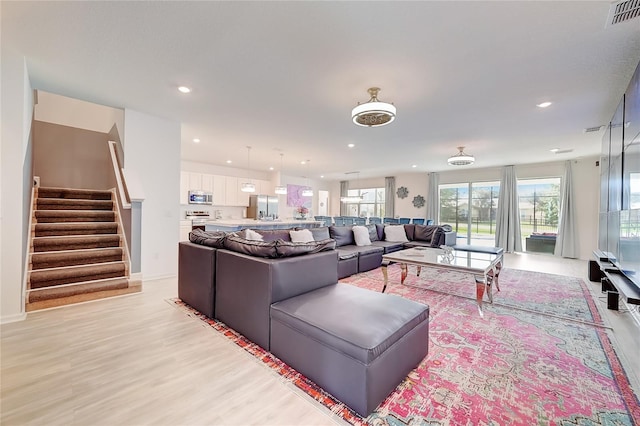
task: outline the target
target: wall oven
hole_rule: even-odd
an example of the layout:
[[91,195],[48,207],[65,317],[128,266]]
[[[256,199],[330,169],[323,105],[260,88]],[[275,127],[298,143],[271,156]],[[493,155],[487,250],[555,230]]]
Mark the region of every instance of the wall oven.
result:
[[213,197],[212,193],[203,191],[189,191],[188,196],[189,194],[189,204],[206,204],[211,205],[213,202]]

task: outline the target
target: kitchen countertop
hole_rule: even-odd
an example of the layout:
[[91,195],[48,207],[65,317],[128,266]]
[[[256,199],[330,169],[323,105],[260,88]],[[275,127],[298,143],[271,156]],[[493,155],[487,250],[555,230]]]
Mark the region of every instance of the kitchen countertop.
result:
[[223,219],[219,220],[210,220],[206,222],[205,227],[206,230],[237,230],[249,228],[259,228],[270,229],[296,227],[295,226],[308,228],[321,226],[324,222],[311,219],[304,220],[288,219],[275,220],[271,221],[250,219]]

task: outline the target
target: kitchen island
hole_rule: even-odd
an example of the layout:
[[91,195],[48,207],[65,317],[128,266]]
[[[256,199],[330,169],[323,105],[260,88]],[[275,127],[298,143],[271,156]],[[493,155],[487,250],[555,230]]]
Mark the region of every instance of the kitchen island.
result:
[[310,220],[285,219],[279,220],[265,220],[243,219],[225,219],[221,220],[210,220],[205,223],[205,231],[224,231],[231,232],[246,229],[259,229],[263,230],[299,228],[313,228],[321,226],[323,223],[322,221]]

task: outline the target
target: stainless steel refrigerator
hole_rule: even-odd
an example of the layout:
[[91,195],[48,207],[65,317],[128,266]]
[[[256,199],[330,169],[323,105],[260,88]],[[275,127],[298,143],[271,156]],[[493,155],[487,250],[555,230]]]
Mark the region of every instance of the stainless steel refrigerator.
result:
[[247,209],[247,218],[260,219],[274,219],[278,218],[278,196],[256,195],[251,195],[249,201],[249,206]]

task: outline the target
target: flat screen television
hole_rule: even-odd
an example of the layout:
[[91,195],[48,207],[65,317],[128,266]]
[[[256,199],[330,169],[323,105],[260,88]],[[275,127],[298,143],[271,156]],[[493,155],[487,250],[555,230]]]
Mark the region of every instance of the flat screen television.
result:
[[640,134],[625,146],[623,156],[623,179],[622,196],[624,209],[619,212],[619,236],[617,256],[617,265],[624,275],[632,281],[640,288]]

